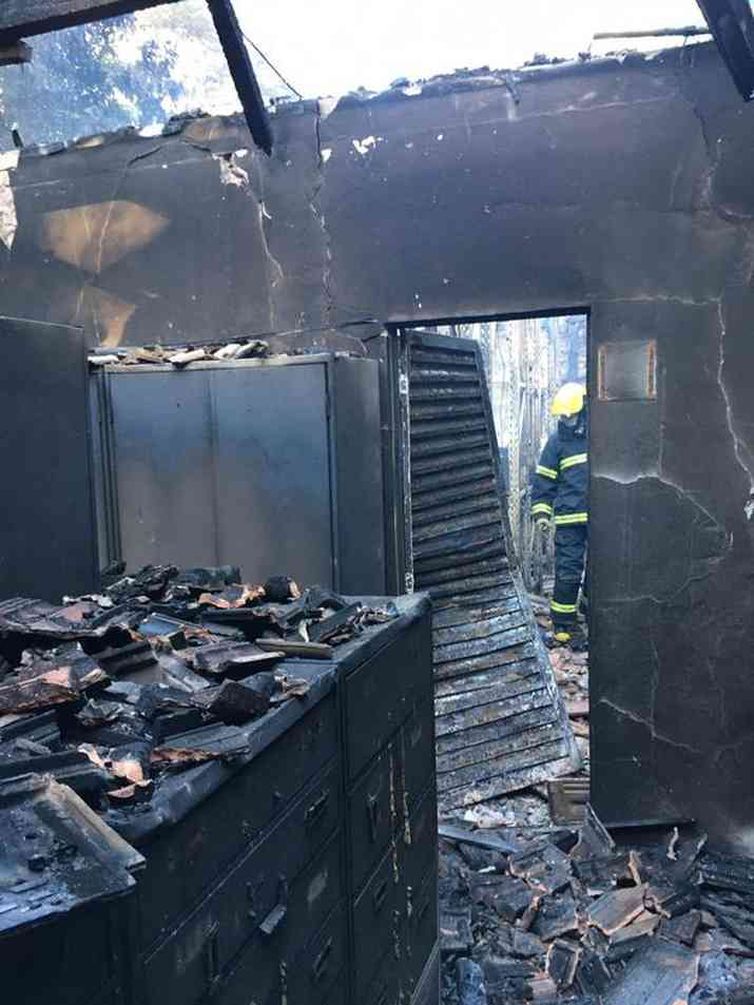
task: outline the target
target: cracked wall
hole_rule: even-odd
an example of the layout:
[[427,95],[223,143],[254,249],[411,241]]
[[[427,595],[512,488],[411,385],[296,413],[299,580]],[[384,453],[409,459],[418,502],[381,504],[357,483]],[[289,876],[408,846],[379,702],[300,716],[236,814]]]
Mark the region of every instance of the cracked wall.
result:
[[1,249],[0,303],[3,313],[49,321],[55,318],[86,327],[92,342],[106,344],[192,341],[322,325],[326,300],[321,288],[322,230],[310,215],[307,191],[318,185],[318,157],[313,115],[308,111],[279,122],[274,166],[254,149],[245,126],[233,117],[190,120],[160,137],[143,137],[130,133],[91,138],[60,152],[26,155],[11,177],[19,227],[11,250]]
[[333,253],[333,293],[370,306],[377,316],[400,320],[588,306],[591,310],[592,364],[602,343],[657,339],[658,399],[593,403],[591,537],[593,798],[601,814],[612,823],[665,822],[696,818],[718,838],[744,843],[754,822],[754,791],[750,768],[754,751],[754,597],[752,578],[754,398],[750,390],[754,365],[754,257],[754,109],[742,104],[712,47],[696,47],[652,60],[540,76],[537,80],[467,92],[428,89],[419,101],[377,100],[334,113],[323,126],[323,141],[331,152],[326,168],[325,203]]
[[[1,312],[88,325],[93,338],[111,335],[131,342],[178,341],[274,330],[327,329],[368,319],[399,321],[576,307],[591,309],[592,360],[602,343],[656,339],[658,391],[656,400],[592,402],[593,795],[598,809],[610,823],[698,819],[717,836],[742,841],[754,831],[754,581],[754,396],[750,391],[754,362],[754,108],[741,103],[713,47],[691,47],[657,57],[504,75],[447,78],[375,97],[304,103],[279,109],[274,118],[276,145],[271,160],[257,153],[237,119],[198,119],[156,139],[128,136],[90,141],[52,157],[26,153],[10,175],[19,226],[0,273]],[[49,213],[117,202],[138,206],[166,221],[147,241],[128,246],[110,232],[96,277],[44,245],[44,221]],[[314,333],[287,338],[350,345],[346,335]]]

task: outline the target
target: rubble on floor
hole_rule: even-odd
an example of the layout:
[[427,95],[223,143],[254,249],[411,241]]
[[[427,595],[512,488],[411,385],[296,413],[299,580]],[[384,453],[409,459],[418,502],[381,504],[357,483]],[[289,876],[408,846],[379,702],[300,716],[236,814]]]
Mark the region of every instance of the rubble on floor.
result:
[[180,570],[172,566],[149,566],[134,575],[117,575],[102,594],[68,599],[60,606],[20,597],[0,603],[0,782],[32,773],[47,775],[69,787],[98,812],[140,806],[151,799],[165,778],[205,761],[239,757],[248,745],[247,727],[281,705],[307,695],[310,683],[295,672],[310,660],[330,659],[336,647],[360,634],[366,627],[393,619],[395,611],[352,602],[317,586],[303,591],[288,577],[277,577],[262,585],[243,584],[237,567]]
[[[589,807],[589,708],[588,655],[565,647],[549,649],[550,662],[584,761],[584,770],[470,808],[440,823],[440,916],[444,1005],[729,1005],[754,1005],[754,862],[722,856],[707,849],[704,835],[672,828],[663,834],[638,831],[633,845],[616,844]],[[547,602],[531,598],[542,631],[549,627]]]
[[[584,764],[584,770],[588,771],[589,761],[589,724],[588,651],[573,651],[569,646],[555,646],[549,648],[549,657],[551,666],[569,717],[571,728]],[[530,593],[529,597],[536,622],[543,640],[549,643],[552,638],[553,628],[550,613],[550,599]],[[581,627],[586,637],[587,631],[585,622]]]
[[739,1005],[754,1002],[754,863],[708,851],[704,835],[671,832],[662,839],[645,840],[635,846],[617,845],[588,810],[582,829],[558,828],[537,832],[521,827],[469,833],[446,826],[441,829],[440,910],[443,963],[443,1001],[448,1005],[520,1005],[527,1002],[596,1005]]

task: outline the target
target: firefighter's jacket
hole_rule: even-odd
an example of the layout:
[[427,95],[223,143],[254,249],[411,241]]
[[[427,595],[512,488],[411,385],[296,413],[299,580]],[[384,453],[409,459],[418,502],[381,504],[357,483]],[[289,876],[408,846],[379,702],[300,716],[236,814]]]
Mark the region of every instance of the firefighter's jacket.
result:
[[557,431],[550,436],[544,448],[532,482],[532,517],[545,516],[553,519],[556,527],[586,524],[588,520],[587,503],[588,461],[586,428],[570,429],[559,421]]

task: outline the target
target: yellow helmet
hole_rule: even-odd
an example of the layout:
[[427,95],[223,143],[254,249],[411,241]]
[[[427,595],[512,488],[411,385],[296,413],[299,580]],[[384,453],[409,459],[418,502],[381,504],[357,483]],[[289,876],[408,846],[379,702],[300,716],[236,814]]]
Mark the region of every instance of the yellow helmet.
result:
[[551,409],[551,414],[557,417],[566,418],[577,414],[583,409],[587,392],[584,385],[577,383],[567,383],[559,389],[554,398]]

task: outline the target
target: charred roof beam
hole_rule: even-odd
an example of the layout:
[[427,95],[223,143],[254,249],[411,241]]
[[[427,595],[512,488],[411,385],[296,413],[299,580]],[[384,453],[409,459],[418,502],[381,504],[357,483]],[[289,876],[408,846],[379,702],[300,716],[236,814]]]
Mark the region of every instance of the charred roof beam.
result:
[[697,0],[725,62],[741,95],[748,101],[754,99],[754,17],[749,0]]

